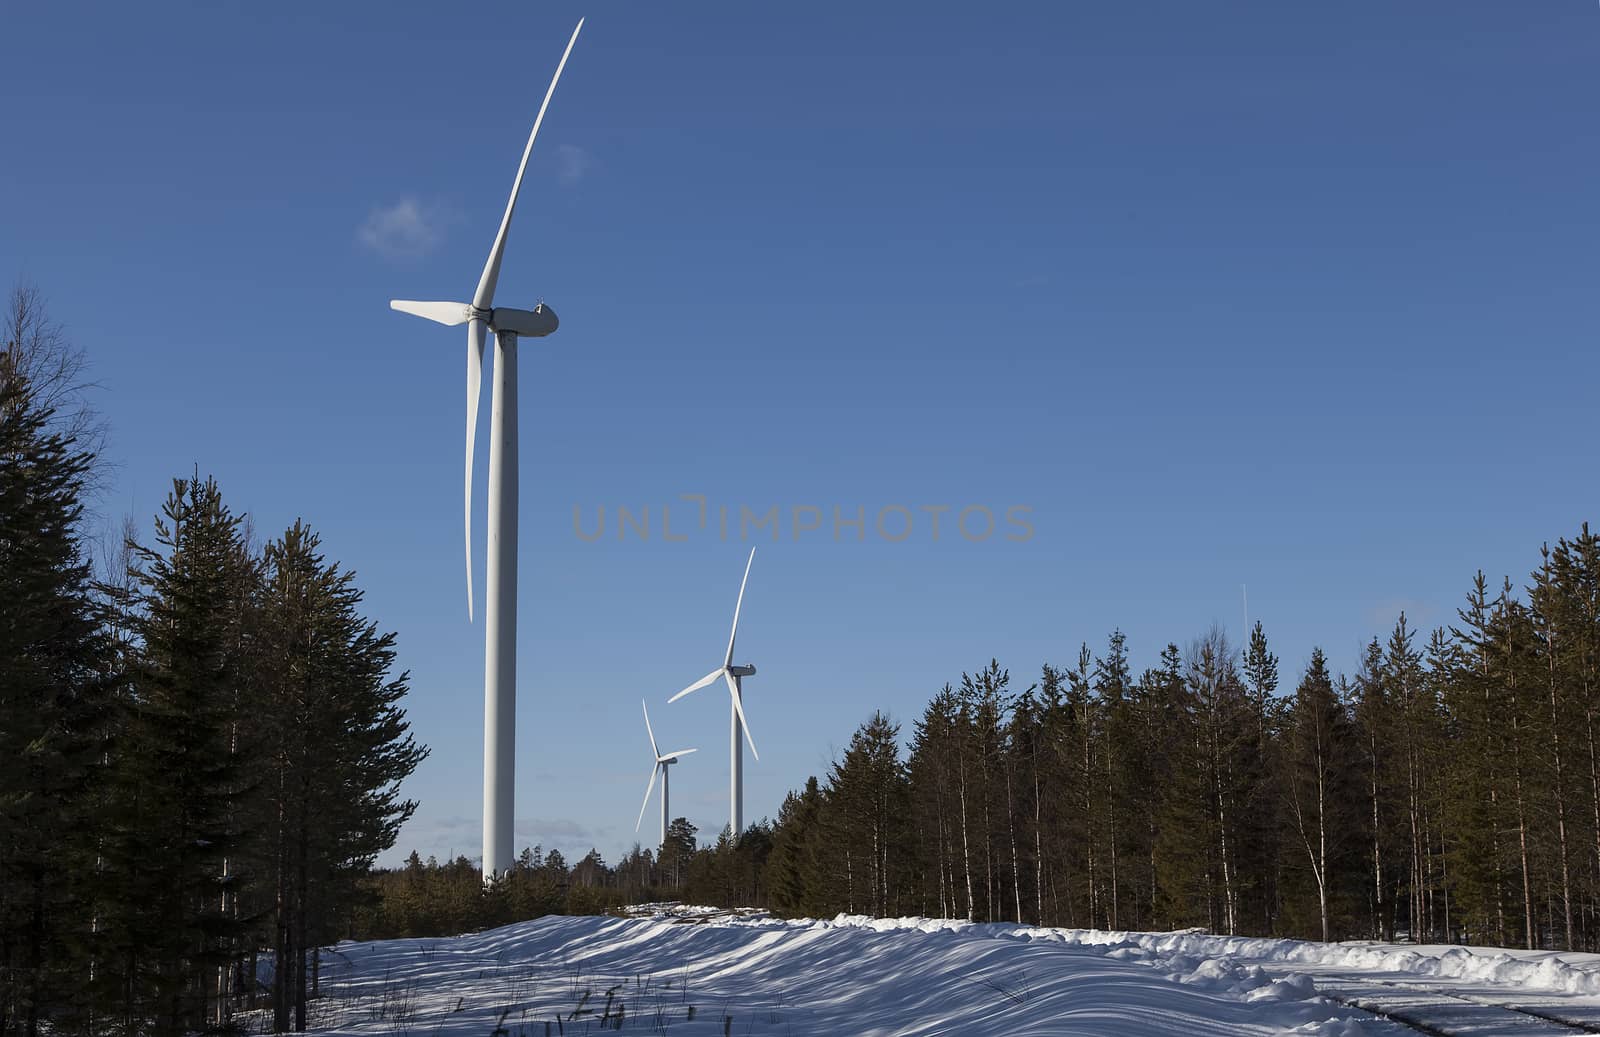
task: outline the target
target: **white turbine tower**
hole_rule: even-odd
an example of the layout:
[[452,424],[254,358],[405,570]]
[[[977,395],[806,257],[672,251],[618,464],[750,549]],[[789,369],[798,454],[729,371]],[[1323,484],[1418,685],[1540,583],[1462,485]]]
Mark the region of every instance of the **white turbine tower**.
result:
[[473,460],[486,330],[493,329],[495,337],[488,499],[484,768],[484,818],[481,868],[485,879],[509,869],[513,862],[513,825],[518,477],[517,446],[517,337],[544,337],[557,330],[557,317],[541,301],[532,311],[493,307],[493,299],[510,224],[531,151],[549,103],[583,23],[581,18],[562,56],[533,124],[503,217],[471,303],[393,300],[390,308],[449,325],[468,324],[465,478],[466,565],[469,618],[473,607],[471,529]]
[[736,603],[732,628],[723,665],[670,698],[669,703],[714,682],[720,677],[725,680],[731,697],[730,732],[730,829],[735,840],[742,831],[742,749],[739,736],[741,728],[754,756],[759,761],[759,756],[750,733],[742,706],[742,679],[756,674],[756,667],[748,664],[735,666],[732,662],[740,608],[755,550],[752,547]]
[[655,761],[636,825],[636,832],[638,831],[650,798],[657,775],[661,776],[663,787],[661,802],[661,833],[658,847],[666,842],[668,827],[670,823],[669,789],[670,779],[668,768],[675,763],[683,756],[696,752],[695,748],[680,750],[664,755],[660,753],[650,725],[647,706],[642,703],[647,731]]

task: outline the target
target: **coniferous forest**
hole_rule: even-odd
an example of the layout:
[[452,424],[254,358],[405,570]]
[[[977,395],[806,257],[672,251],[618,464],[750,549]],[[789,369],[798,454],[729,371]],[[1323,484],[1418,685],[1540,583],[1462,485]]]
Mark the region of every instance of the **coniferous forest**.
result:
[[[106,436],[83,399],[83,360],[49,319],[38,292],[22,287],[8,301],[0,363],[0,1034],[177,1034],[225,1030],[240,1007],[268,1008],[274,1030],[301,1029],[318,981],[318,947],[342,938],[448,934],[556,912],[594,913],[653,898],[765,908],[787,916],[920,915],[1060,926],[1440,942],[1600,950],[1600,539],[1584,525],[1532,551],[1519,580],[1466,573],[1456,618],[1439,630],[1415,631],[1405,617],[1369,643],[1353,674],[1334,673],[1320,648],[1273,645],[1259,622],[1238,646],[1217,629],[1162,647],[1140,673],[1122,633],[1017,679],[993,659],[937,690],[908,727],[874,712],[828,771],[788,795],[777,818],[704,844],[681,817],[661,848],[634,848],[612,866],[595,850],[570,866],[558,850],[527,849],[511,873],[485,886],[470,859],[372,869],[417,806],[398,790],[427,753],[408,732],[393,635],[362,613],[362,591],[301,521],[263,543],[210,477],[176,478],[147,537],[128,532],[98,554],[89,516]],[[1280,672],[1279,652],[1308,659],[1302,670]]]
[[362,595],[351,574],[326,556],[313,529],[298,522],[261,547],[211,478],[176,478],[145,542],[131,535],[99,554],[87,514],[105,435],[83,399],[85,361],[51,320],[38,291],[22,286],[8,299],[0,364],[0,1034],[181,1034],[226,1029],[232,1010],[270,1006],[275,1030],[304,1029],[306,1001],[316,982],[314,949],[343,935],[359,897],[361,878],[415,808],[397,789],[427,753],[410,736],[402,708],[408,678],[394,670],[395,639],[361,614]]
[[410,863],[370,879],[376,896],[356,924],[369,935],[436,934],[546,913],[665,898],[710,905],[765,907],[785,916],[914,915],[1133,931],[1201,927],[1217,933],[1332,939],[1364,938],[1584,950],[1600,948],[1600,539],[1585,526],[1538,551],[1525,589],[1471,575],[1455,623],[1423,635],[1402,616],[1387,636],[1372,638],[1354,675],[1335,674],[1318,648],[1299,673],[1285,674],[1260,622],[1241,651],[1215,629],[1183,646],[1166,645],[1156,666],[1134,674],[1125,637],[1114,631],[1098,653],[1085,644],[1067,666],[1043,665],[1036,680],[1020,682],[993,660],[938,690],[908,731],[880,712],[861,725],[829,772],[788,795],[777,818],[697,848],[695,828],[679,817],[658,852],[636,847],[610,868],[595,850],[570,870],[557,853],[527,852],[511,876],[480,893],[471,861]]

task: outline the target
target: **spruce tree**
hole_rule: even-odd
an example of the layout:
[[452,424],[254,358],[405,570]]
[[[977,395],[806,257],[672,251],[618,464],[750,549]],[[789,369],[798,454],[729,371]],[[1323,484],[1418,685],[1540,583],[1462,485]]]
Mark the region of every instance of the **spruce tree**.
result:
[[108,655],[83,538],[83,486],[94,460],[70,430],[60,429],[45,387],[30,379],[24,343],[14,338],[0,354],[0,1033],[34,1035],[47,1023],[91,1025],[82,993],[90,967],[97,775],[110,720],[107,674]]
[[1508,940],[1507,909],[1507,859],[1502,831],[1507,826],[1504,728],[1490,669],[1494,633],[1493,616],[1495,605],[1482,570],[1477,572],[1465,606],[1457,611],[1461,626],[1451,628],[1456,649],[1451,658],[1444,699],[1455,748],[1447,763],[1445,811],[1451,837],[1447,849],[1457,915],[1467,940],[1502,945]]
[[881,916],[888,913],[907,869],[899,854],[905,843],[908,800],[904,768],[898,756],[898,726],[879,712],[857,729],[842,757],[831,769],[823,798],[822,821],[828,849],[836,868],[843,868],[845,910]]
[[244,675],[241,627],[259,575],[246,545],[241,521],[224,503],[214,480],[177,479],[155,525],[156,547],[135,546],[133,615],[128,619],[140,646],[129,682],[128,720],[113,757],[112,809],[104,834],[105,882],[110,902],[104,921],[105,978],[120,993],[119,1018],[126,1031],[178,1036],[214,1025],[230,966],[240,952],[248,924],[227,909],[224,898],[232,889],[227,861],[243,848],[247,769],[241,765],[235,741]]
[[1263,932],[1275,932],[1279,904],[1278,865],[1282,855],[1276,841],[1281,828],[1280,795],[1282,762],[1279,751],[1281,740],[1278,729],[1282,721],[1283,705],[1276,696],[1278,685],[1278,658],[1269,649],[1262,622],[1257,621],[1251,630],[1242,665],[1243,682],[1249,699],[1251,728],[1247,740],[1247,750],[1241,762],[1240,780],[1243,786],[1240,865],[1248,910],[1245,915]]
[[806,914],[814,902],[811,886],[822,805],[822,795],[816,777],[808,777],[802,791],[788,794],[780,811],[767,868],[766,884],[773,908],[780,916],[797,917]]
[[359,614],[362,595],[351,573],[325,560],[317,534],[298,521],[266,549],[257,635],[254,734],[268,751],[259,771],[265,822],[263,888],[272,890],[268,910],[273,920],[275,1026],[304,1030],[309,975],[315,976],[314,948],[338,938],[365,873],[378,854],[391,846],[400,827],[415,811],[416,802],[399,797],[399,785],[428,754],[411,736],[400,703],[407,690],[407,675],[392,675],[395,637]]
[[1349,884],[1348,849],[1360,815],[1357,783],[1355,734],[1333,684],[1322,650],[1316,647],[1296,690],[1289,717],[1285,758],[1284,816],[1299,860],[1309,874],[1314,888],[1319,937],[1325,941],[1332,939],[1335,909]]

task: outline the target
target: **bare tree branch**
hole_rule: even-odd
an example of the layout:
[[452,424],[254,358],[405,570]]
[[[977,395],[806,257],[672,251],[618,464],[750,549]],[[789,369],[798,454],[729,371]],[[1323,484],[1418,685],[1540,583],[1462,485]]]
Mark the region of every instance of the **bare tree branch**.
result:
[[4,312],[0,314],[0,383],[19,378],[27,387],[29,404],[52,412],[51,428],[71,438],[76,448],[95,459],[86,477],[86,488],[93,492],[102,488],[106,463],[102,458],[108,435],[108,425],[91,404],[89,395],[101,386],[89,379],[86,353],[70,341],[61,323],[50,318],[46,299],[37,286],[19,278],[5,302]]

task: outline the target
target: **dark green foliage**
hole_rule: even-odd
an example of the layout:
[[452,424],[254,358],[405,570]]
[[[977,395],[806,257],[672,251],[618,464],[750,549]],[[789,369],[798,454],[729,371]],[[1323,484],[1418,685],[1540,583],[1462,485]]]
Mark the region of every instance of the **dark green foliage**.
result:
[[83,501],[102,432],[79,394],[83,361],[44,316],[37,292],[23,288],[10,299],[0,360],[0,1034],[182,1034],[230,1031],[234,1013],[254,999],[249,979],[263,945],[277,947],[278,1027],[303,1026],[308,950],[343,935],[362,890],[362,878],[414,808],[397,790],[425,753],[411,741],[400,705],[407,680],[391,676],[395,640],[356,614],[360,596],[348,574],[321,559],[315,536],[298,523],[261,555],[251,549],[244,520],[229,508],[212,479],[175,480],[147,547],[129,539],[105,582],[93,582],[83,535]]
[[822,796],[816,777],[809,777],[801,792],[788,794],[780,811],[774,834],[772,851],[768,861],[766,883],[772,908],[781,915],[794,917],[810,915],[823,903],[818,858],[822,836],[821,824]]
[[265,550],[254,652],[254,684],[247,741],[259,749],[257,802],[265,807],[257,844],[263,882],[256,889],[272,898],[259,908],[273,917],[274,978],[273,1001],[278,1028],[287,1029],[292,1010],[296,1029],[303,1028],[309,951],[347,932],[358,881],[417,806],[399,797],[399,784],[427,755],[411,738],[399,703],[407,689],[407,675],[392,676],[394,637],[359,615],[360,594],[350,574],[325,561],[316,535],[298,521]]
[[[861,726],[822,782],[814,777],[786,798],[777,821],[697,848],[692,827],[680,818],[656,858],[637,848],[613,870],[596,861],[560,875],[609,903],[659,899],[768,908],[784,916],[827,917],[840,912],[926,915],[1071,926],[1206,927],[1217,931],[1336,939],[1371,937],[1584,948],[1600,945],[1600,764],[1600,630],[1600,540],[1586,528],[1542,553],[1526,602],[1477,578],[1455,629],[1417,637],[1406,616],[1366,646],[1352,679],[1333,673],[1321,649],[1313,649],[1290,694],[1280,694],[1279,661],[1259,623],[1241,653],[1215,628],[1182,651],[1170,643],[1135,680],[1126,639],[1113,632],[1101,657],[1083,646],[1071,667],[1043,666],[1038,683],[1014,695],[1008,672],[994,660],[937,691],[914,724],[903,755],[896,725],[876,712]],[[507,913],[492,895],[441,923],[437,910],[409,906],[421,863],[382,876],[390,918],[419,918],[439,933],[558,911],[599,910],[552,879],[545,895]]]
[[821,839],[812,847],[809,885],[820,885],[823,877],[831,874],[849,912],[880,915],[896,914],[909,868],[903,851],[909,839],[906,825],[909,790],[897,746],[898,726],[878,712],[854,734],[842,757],[832,769],[820,806]]
[[87,1014],[81,979],[89,962],[88,921],[92,916],[90,871],[96,850],[92,832],[100,813],[96,788],[111,706],[107,676],[110,656],[83,543],[81,495],[94,458],[58,423],[44,387],[30,379],[21,346],[14,341],[0,355],[0,1034],[35,1033],[47,1017],[77,1022]]
[[1282,746],[1282,800],[1280,814],[1284,819],[1283,869],[1288,887],[1284,892],[1291,927],[1303,932],[1314,926],[1321,940],[1334,939],[1333,918],[1347,918],[1359,895],[1355,832],[1360,829],[1357,737],[1345,705],[1336,690],[1321,649],[1316,648],[1289,706]]
[[107,896],[99,951],[105,983],[119,994],[116,1012],[123,1029],[177,1035],[203,1028],[216,1018],[217,979],[236,954],[247,929],[224,902],[231,885],[229,863],[241,854],[245,821],[240,808],[249,789],[247,773],[235,745],[241,710],[246,605],[256,589],[257,568],[245,545],[239,520],[223,503],[214,481],[176,480],[156,525],[157,548],[137,548],[129,624],[141,647],[128,675],[126,716],[112,760],[110,802],[104,833],[102,884]]

